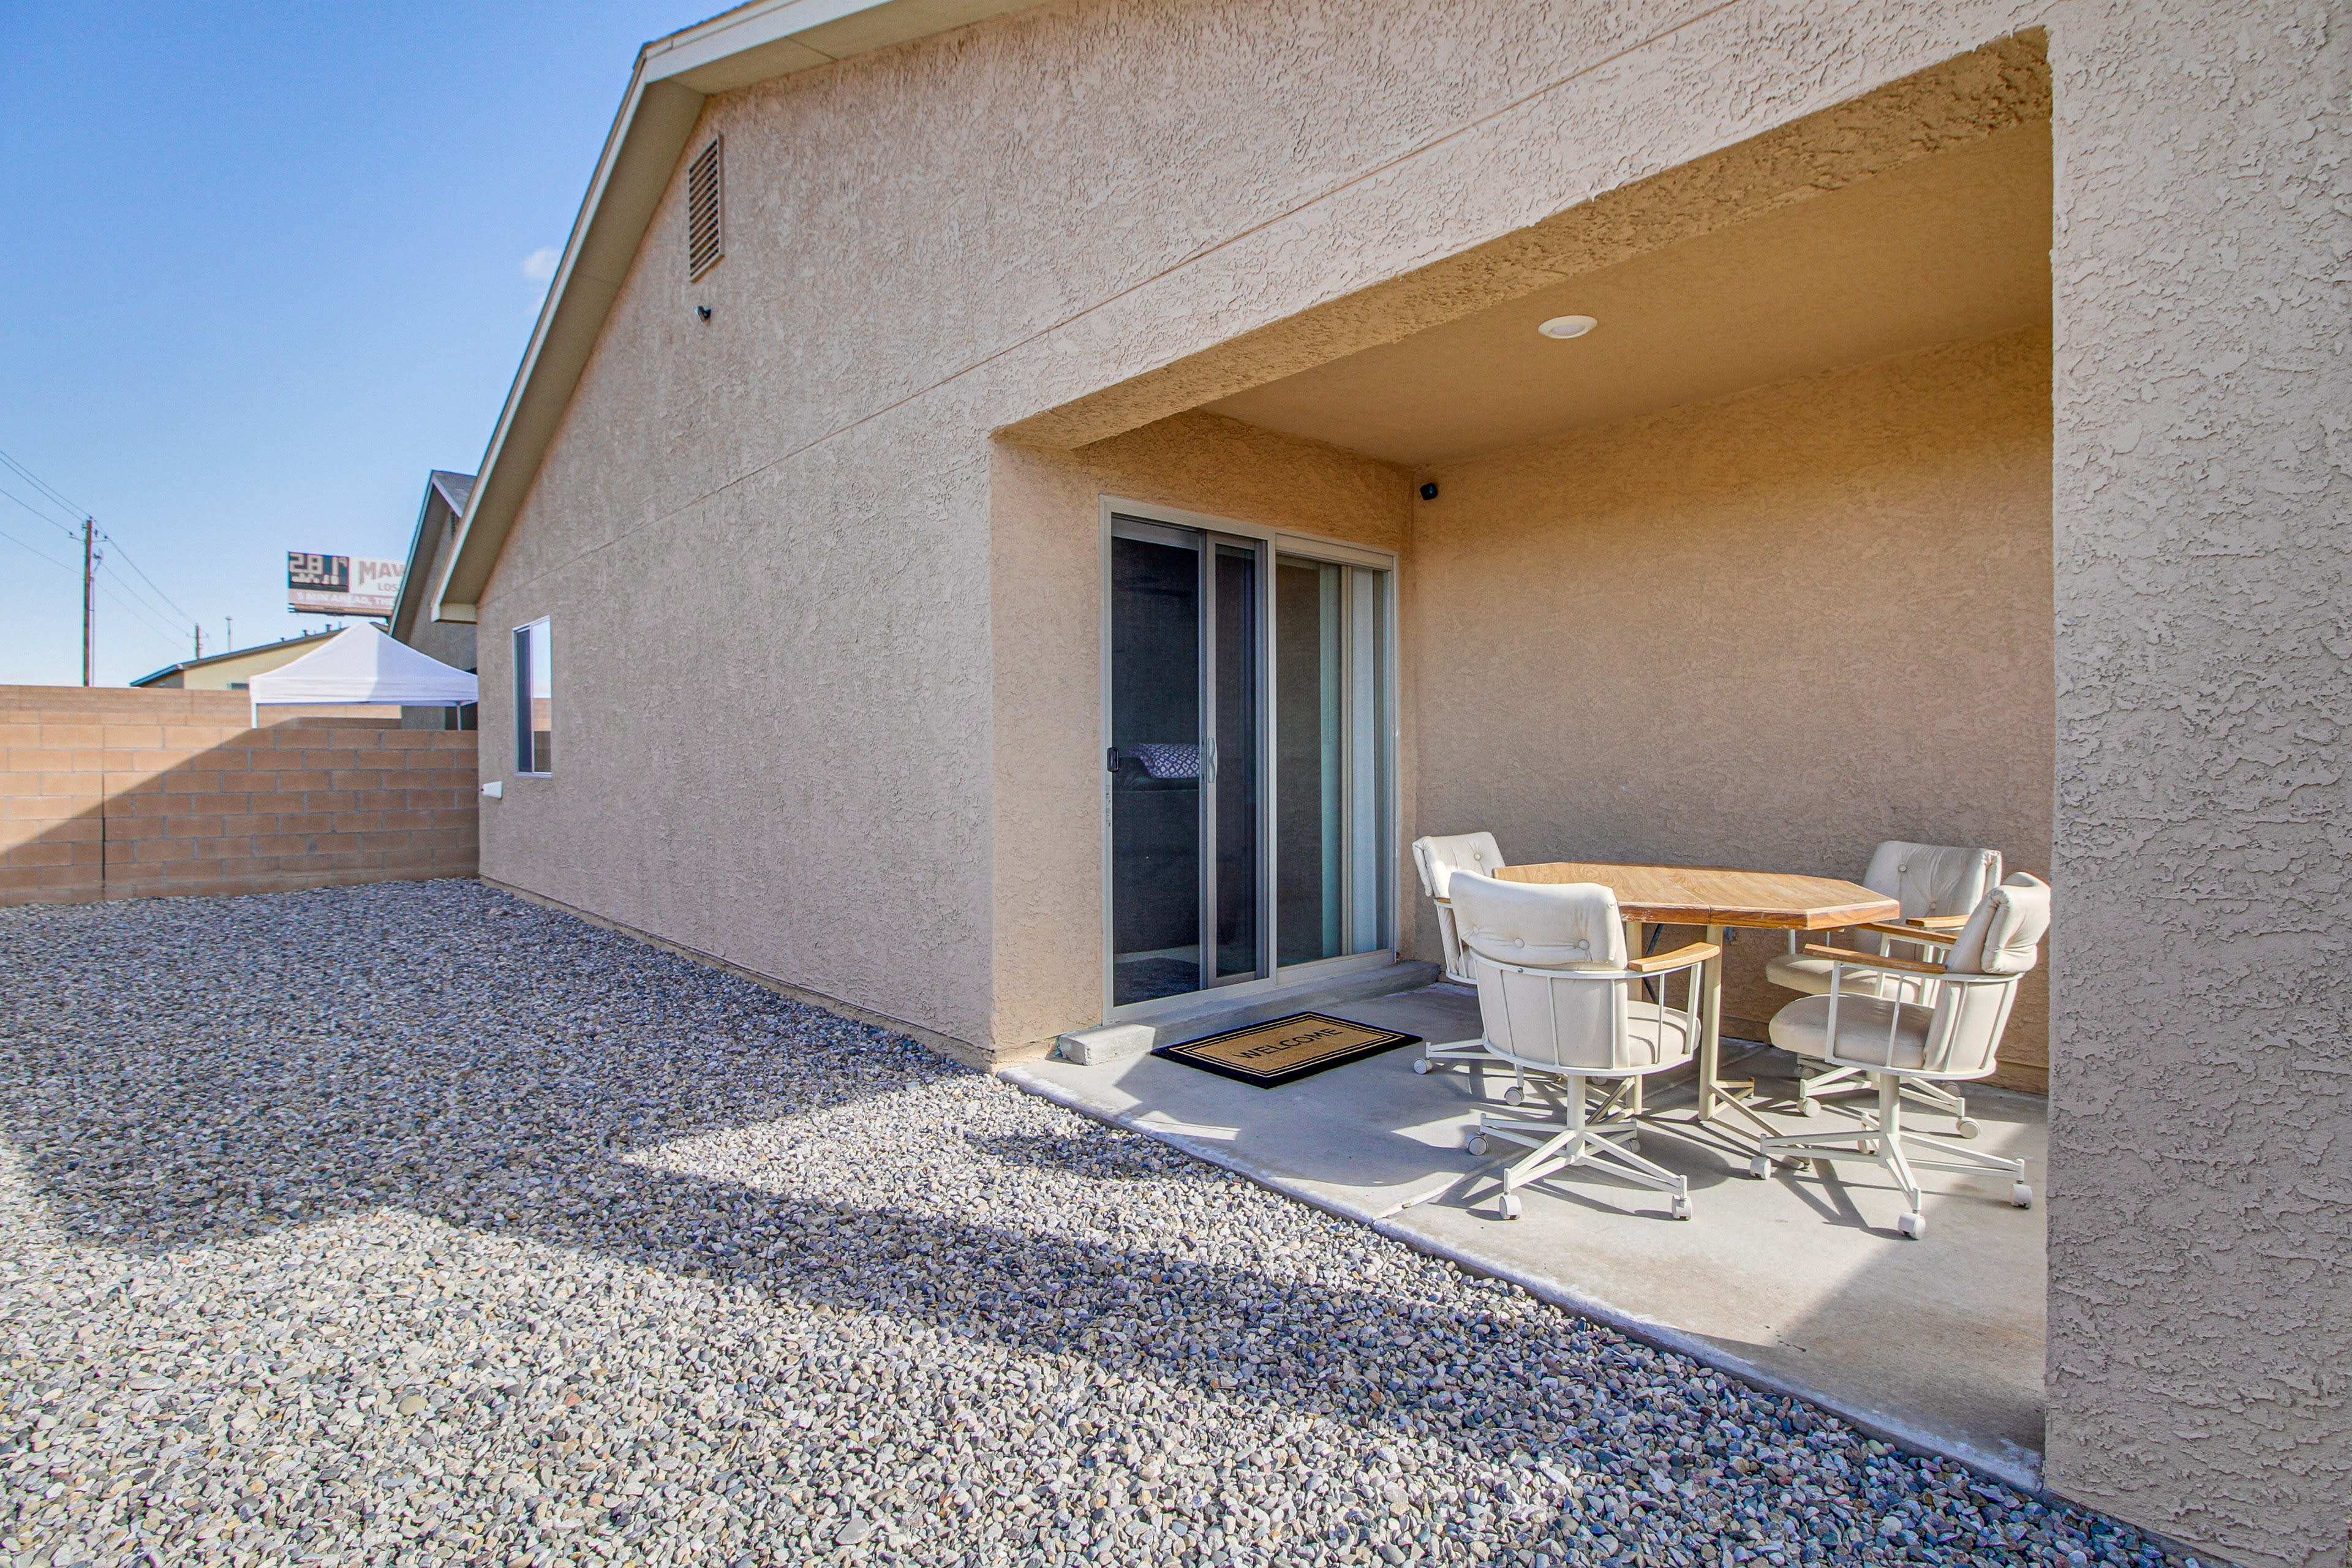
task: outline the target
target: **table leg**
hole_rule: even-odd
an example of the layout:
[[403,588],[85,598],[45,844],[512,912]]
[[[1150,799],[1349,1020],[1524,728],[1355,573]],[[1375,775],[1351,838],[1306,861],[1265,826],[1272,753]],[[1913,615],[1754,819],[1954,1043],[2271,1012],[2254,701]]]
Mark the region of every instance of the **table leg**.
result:
[[[1698,1121],[1704,1123],[1712,1118],[1718,1094],[1720,1000],[1722,975],[1722,962],[1719,950],[1717,955],[1706,961],[1700,973],[1702,1016],[1697,1066]],[[1712,924],[1706,928],[1706,941],[1720,949],[1726,928]]]
[[1699,1098],[1696,1120],[1703,1124],[1712,1120],[1718,1109],[1732,1111],[1759,1132],[1769,1135],[1777,1131],[1752,1109],[1749,1099],[1753,1089],[1752,1079],[1727,1083],[1721,1078],[1720,1033],[1722,964],[1721,950],[1727,928],[1717,925],[1706,927],[1706,941],[1719,949],[1717,957],[1707,960],[1701,969],[1702,1002],[1701,1036],[1697,1067]]
[[[1622,922],[1628,962],[1639,958],[1644,951],[1644,927],[1642,921],[1628,920]],[[1637,1075],[1630,1080],[1627,1100],[1627,1114],[1637,1119],[1645,1114],[1643,1093],[1646,1079]]]

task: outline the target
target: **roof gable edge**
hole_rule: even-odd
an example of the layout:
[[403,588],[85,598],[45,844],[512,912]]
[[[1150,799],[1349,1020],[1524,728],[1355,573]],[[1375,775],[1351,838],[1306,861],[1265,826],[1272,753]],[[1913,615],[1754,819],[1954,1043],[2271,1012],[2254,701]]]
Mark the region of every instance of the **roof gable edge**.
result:
[[435,621],[474,623],[478,601],[595,345],[707,97],[1028,7],[1038,0],[756,0],[643,47],[467,502],[447,572],[430,603]]

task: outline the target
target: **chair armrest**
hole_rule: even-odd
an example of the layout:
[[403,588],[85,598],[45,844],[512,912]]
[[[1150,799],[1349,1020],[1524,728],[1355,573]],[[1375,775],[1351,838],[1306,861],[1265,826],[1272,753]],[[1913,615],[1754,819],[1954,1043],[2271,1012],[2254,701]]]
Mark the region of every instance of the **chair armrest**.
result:
[[1631,973],[1645,975],[1684,968],[1718,957],[1721,952],[1719,945],[1705,942],[1694,942],[1666,953],[1631,959],[1625,968]]
[[1890,921],[1866,922],[1855,930],[1915,943],[1930,943],[1948,947],[1954,943],[1958,934],[1958,929],[1932,929],[1915,924]]
[[1805,948],[1806,953],[1834,960],[1840,963],[1854,967],[1941,976],[1948,972],[1942,963],[1890,957],[1810,942]]

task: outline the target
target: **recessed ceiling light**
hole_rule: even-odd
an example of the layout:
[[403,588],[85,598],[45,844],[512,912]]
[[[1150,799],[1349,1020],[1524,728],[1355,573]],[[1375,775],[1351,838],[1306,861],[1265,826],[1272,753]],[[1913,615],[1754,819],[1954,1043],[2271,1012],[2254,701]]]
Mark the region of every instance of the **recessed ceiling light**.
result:
[[1537,330],[1543,335],[1559,340],[1567,340],[1580,337],[1592,331],[1598,324],[1597,319],[1585,315],[1564,315],[1543,321]]

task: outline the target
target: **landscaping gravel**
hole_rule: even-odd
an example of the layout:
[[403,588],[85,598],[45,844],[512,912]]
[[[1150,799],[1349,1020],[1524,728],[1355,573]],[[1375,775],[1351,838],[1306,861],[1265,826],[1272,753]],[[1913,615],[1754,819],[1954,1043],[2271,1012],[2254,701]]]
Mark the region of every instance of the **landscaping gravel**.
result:
[[927,1053],[911,1044],[467,881],[0,911],[0,1109],[7,1142],[0,1178],[0,1547],[10,1564],[249,1563],[2148,1563],[2161,1555],[2129,1531],[1877,1445],[1794,1401],[1770,1397]]

